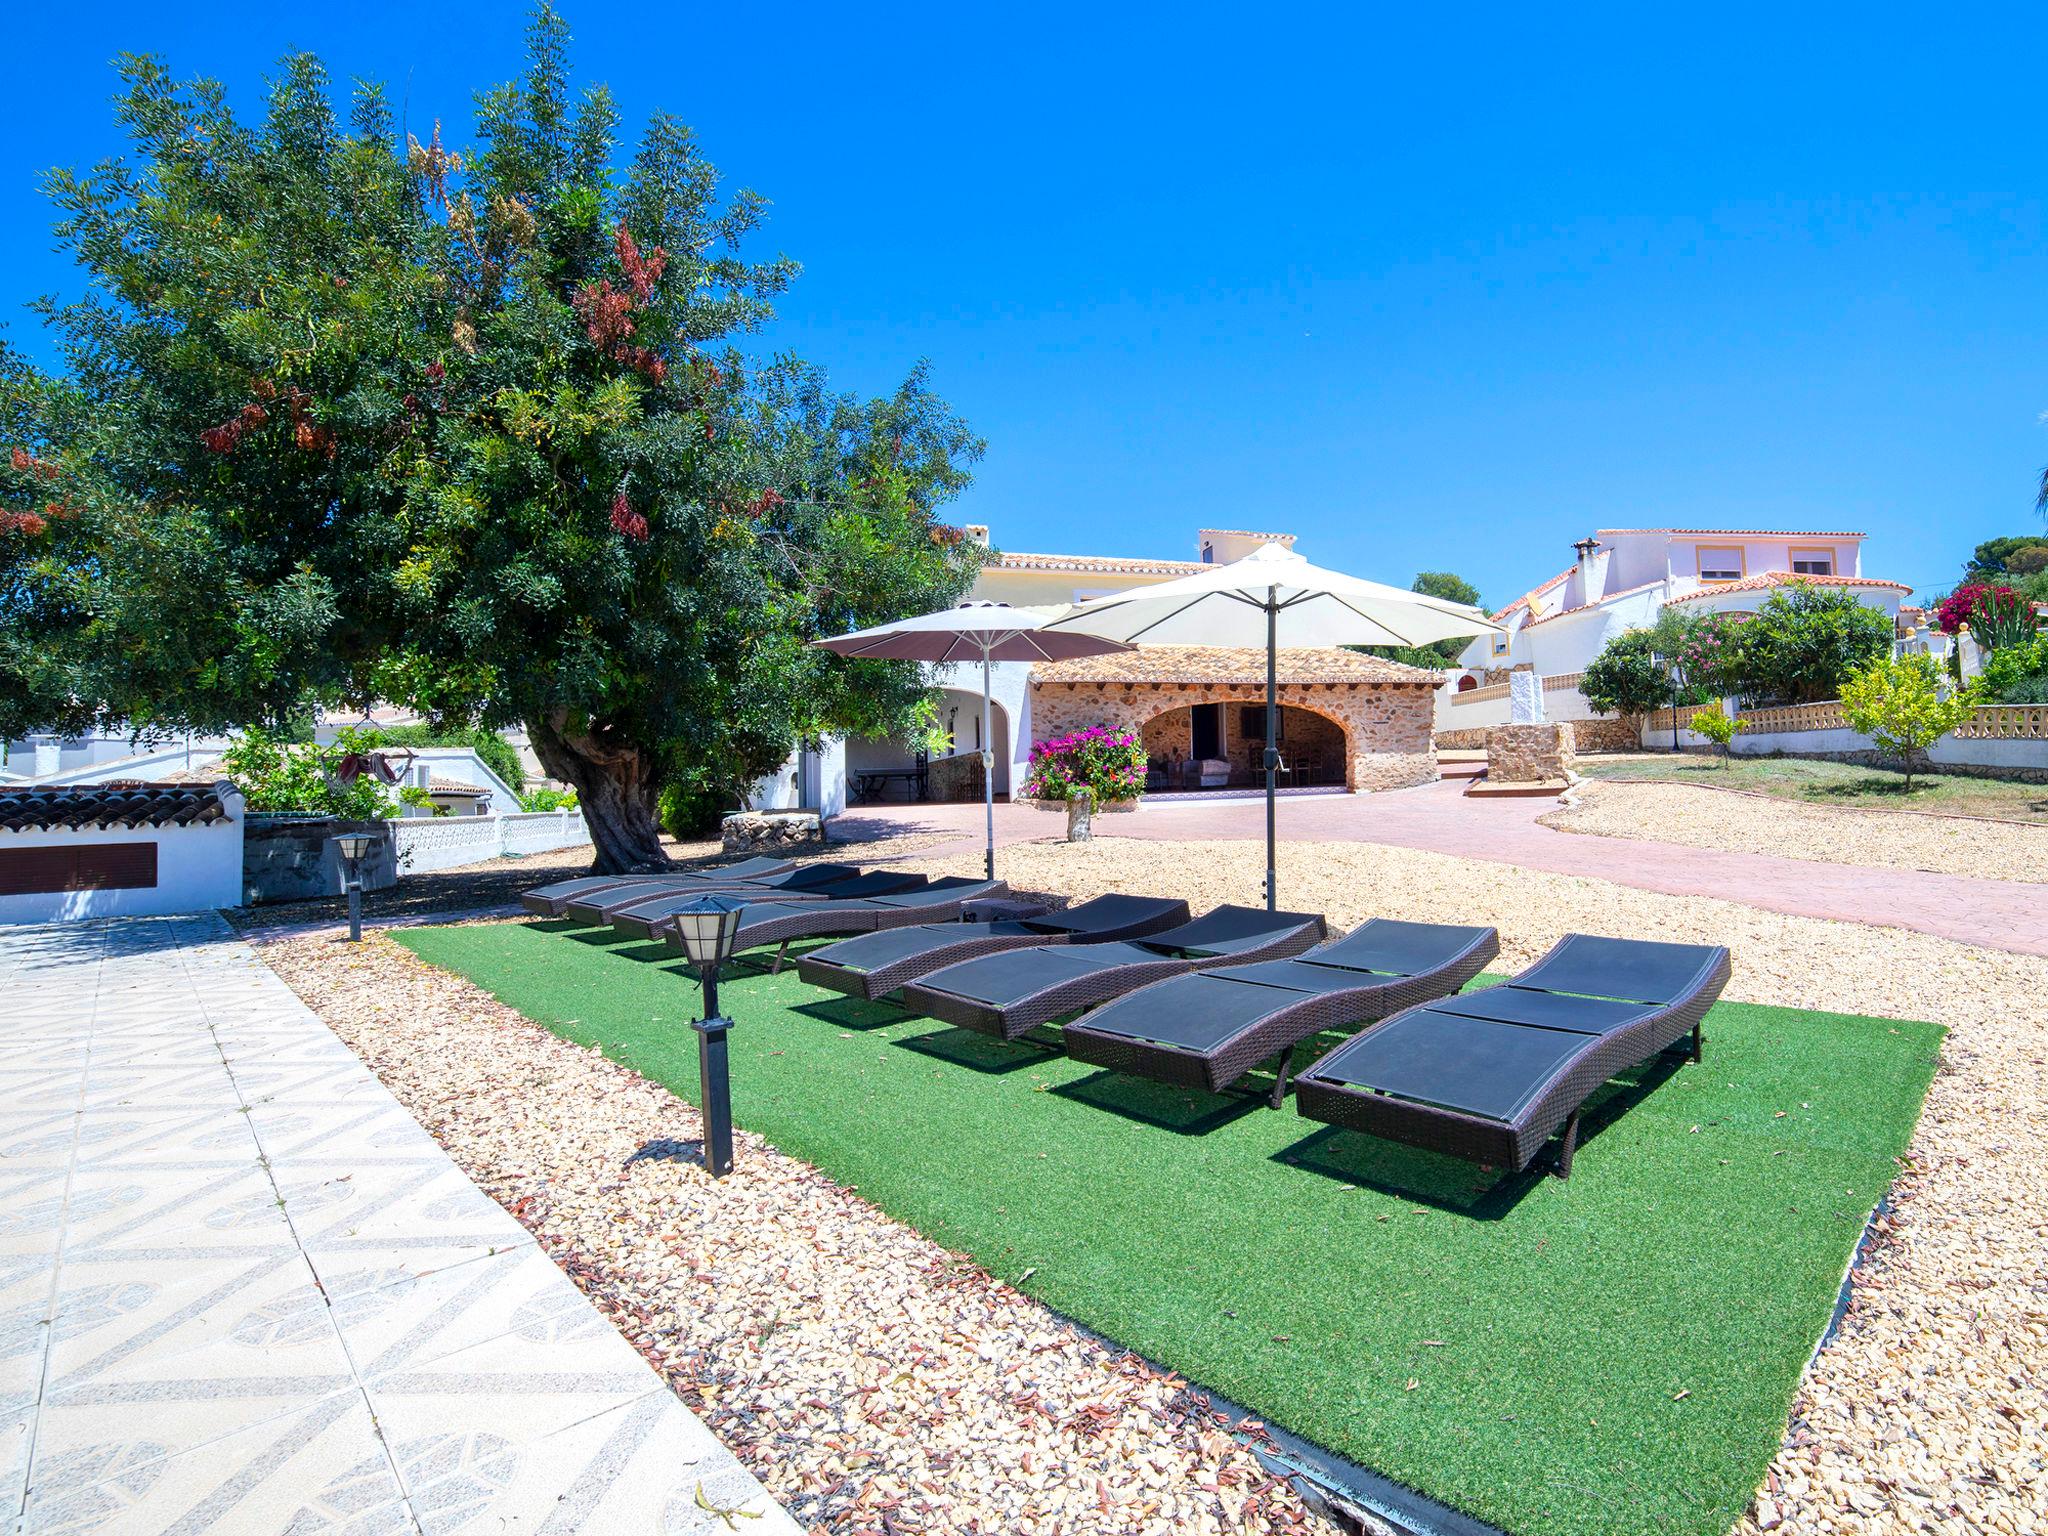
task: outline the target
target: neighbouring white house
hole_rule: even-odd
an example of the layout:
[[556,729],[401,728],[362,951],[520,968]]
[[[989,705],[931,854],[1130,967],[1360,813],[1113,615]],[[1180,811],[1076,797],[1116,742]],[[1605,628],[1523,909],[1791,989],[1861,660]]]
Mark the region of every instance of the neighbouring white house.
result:
[[1752,614],[1773,591],[1795,580],[1842,588],[1897,623],[1910,586],[1864,572],[1861,533],[1739,529],[1603,528],[1573,545],[1574,562],[1494,614],[1505,633],[1476,639],[1459,658],[1459,674],[1438,700],[1439,729],[1480,728],[1508,718],[1499,686],[1509,671],[1528,668],[1545,678],[1547,710],[1555,718],[1587,718],[1592,712],[1574,688],[1578,677],[1614,635],[1652,625],[1665,607],[1679,605],[1705,612]]

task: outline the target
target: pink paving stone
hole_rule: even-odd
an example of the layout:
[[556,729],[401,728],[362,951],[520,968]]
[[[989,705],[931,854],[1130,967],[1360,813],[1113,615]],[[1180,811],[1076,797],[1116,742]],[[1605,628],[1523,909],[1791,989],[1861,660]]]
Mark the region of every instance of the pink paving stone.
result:
[[[1405,847],[1595,879],[1675,895],[1711,897],[1788,914],[1911,929],[1974,946],[2048,956],[2048,894],[2038,885],[1924,872],[1831,864],[1774,856],[1560,832],[1537,821],[1557,805],[1552,799],[1478,801],[1463,797],[1461,781],[1446,781],[1413,789],[1370,795],[1282,796],[1277,817],[1280,838],[1288,842],[1349,841]],[[1262,799],[1215,799],[1156,802],[1131,813],[1097,816],[1095,835],[1165,841],[1254,840],[1265,835]],[[928,853],[964,852],[982,846],[982,809],[978,804],[857,807],[833,822],[833,836],[854,841],[914,830],[960,834]],[[1057,833],[1053,818],[1031,806],[996,806],[998,844],[1040,840]]]

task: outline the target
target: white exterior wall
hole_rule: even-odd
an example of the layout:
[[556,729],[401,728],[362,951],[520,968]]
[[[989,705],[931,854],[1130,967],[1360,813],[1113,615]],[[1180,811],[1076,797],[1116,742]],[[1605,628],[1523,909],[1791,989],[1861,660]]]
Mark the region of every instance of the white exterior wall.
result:
[[225,819],[197,826],[91,828],[82,830],[54,829],[2,834],[7,848],[66,847],[149,842],[157,844],[157,886],[148,889],[92,890],[0,896],[0,923],[37,923],[117,916],[150,916],[198,912],[241,905],[244,802],[238,792],[224,791]]

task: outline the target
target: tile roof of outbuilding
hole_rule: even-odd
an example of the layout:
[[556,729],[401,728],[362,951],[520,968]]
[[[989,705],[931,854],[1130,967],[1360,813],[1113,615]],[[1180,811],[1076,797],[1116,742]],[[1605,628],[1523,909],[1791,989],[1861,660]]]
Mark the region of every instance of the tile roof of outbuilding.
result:
[[[1145,645],[1131,651],[1032,665],[1033,683],[1263,684],[1266,677],[1266,652],[1257,648]],[[1442,680],[1437,672],[1343,648],[1283,648],[1277,652],[1278,682],[1285,684],[1357,683],[1436,687]]]
[[0,830],[18,832],[117,826],[130,827],[206,824],[228,815],[218,785],[116,783],[107,784],[27,787],[0,787]]

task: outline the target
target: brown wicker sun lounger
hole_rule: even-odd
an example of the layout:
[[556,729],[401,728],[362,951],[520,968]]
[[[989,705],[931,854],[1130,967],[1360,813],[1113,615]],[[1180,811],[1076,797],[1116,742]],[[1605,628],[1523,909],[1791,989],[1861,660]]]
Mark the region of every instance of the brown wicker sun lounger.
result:
[[1151,982],[1196,968],[1285,957],[1307,949],[1325,935],[1322,916],[1225,905],[1187,924],[1133,942],[1030,948],[995,954],[940,969],[902,987],[904,1006],[911,1011],[1006,1040],[1016,1040],[1041,1025],[1077,1012]]
[[1111,893],[1057,911],[995,921],[930,923],[863,935],[797,957],[798,974],[805,982],[869,1000],[880,1000],[905,983],[947,966],[1011,949],[1051,945],[1103,943],[1142,938],[1188,922],[1190,914],[1185,901]]
[[[780,945],[770,971],[780,972],[790,943],[803,938],[850,933],[867,933],[939,921],[950,915],[956,916],[965,902],[1005,896],[1008,889],[1006,882],[949,877],[915,889],[869,900],[832,900],[819,902],[750,904],[744,909],[734,943],[734,953],[770,944]],[[679,932],[663,930],[671,947],[682,948]]]
[[667,893],[611,910],[610,925],[623,938],[658,939],[674,927],[674,914],[704,896],[713,894],[754,903],[829,905],[844,901],[863,902],[924,888],[928,877],[897,871],[872,871],[791,888],[760,884],[727,887],[719,890]]
[[1337,940],[1290,958],[1204,969],[1150,984],[1105,1004],[1063,1028],[1062,1039],[1069,1055],[1084,1062],[1185,1087],[1221,1092],[1262,1062],[1279,1057],[1270,1103],[1278,1109],[1286,1090],[1293,1049],[1327,1030],[1347,1029],[1458,990],[1482,971],[1498,952],[1498,933],[1491,927],[1450,926],[1375,919]]
[[1561,1128],[1562,1140],[1550,1171],[1569,1176],[1583,1105],[1611,1077],[1678,1046],[1693,1062],[1702,1058],[1702,1019],[1731,974],[1729,952],[1719,947],[1569,935],[1511,982],[1410,1008],[1334,1049],[1298,1075],[1296,1105],[1306,1117],[1514,1172],[1527,1169]]
[[553,882],[524,893],[520,899],[523,909],[540,916],[558,916],[570,901],[605,888],[659,880],[694,889],[754,881],[787,873],[796,867],[789,859],[759,855],[725,865],[658,876],[634,875],[584,876]]
[[564,916],[592,925],[609,923],[620,912],[640,903],[668,898],[694,899],[703,894],[761,894],[764,899],[802,899],[840,887],[863,874],[857,867],[838,863],[814,863],[794,871],[756,881],[710,886],[668,878],[654,878],[582,895],[564,904]]

